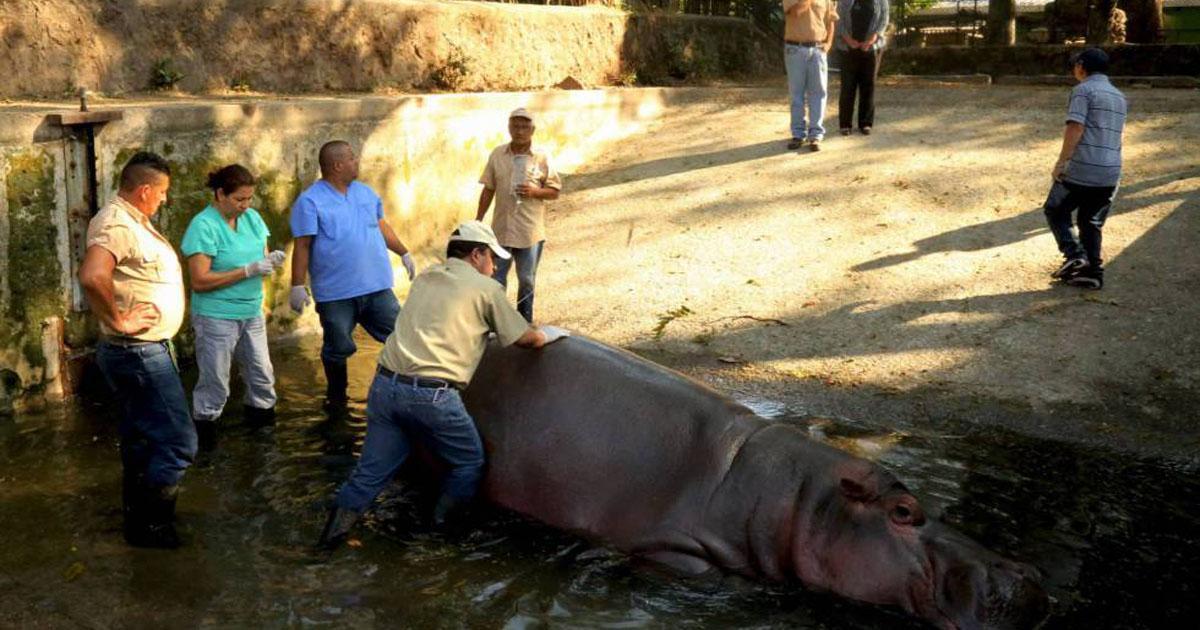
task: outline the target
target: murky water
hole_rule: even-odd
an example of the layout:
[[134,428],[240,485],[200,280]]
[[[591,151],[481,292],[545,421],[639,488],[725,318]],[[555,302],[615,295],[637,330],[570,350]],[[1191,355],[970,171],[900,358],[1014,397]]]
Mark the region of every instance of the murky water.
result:
[[[252,430],[230,413],[218,451],[202,457],[185,482],[178,510],[188,546],[176,552],[130,549],[120,540],[119,470],[114,419],[95,403],[0,421],[0,627],[267,627],[319,625],[442,628],[919,628],[924,626],[893,613],[821,595],[733,578],[703,585],[666,578],[594,544],[496,510],[480,510],[469,527],[443,535],[419,527],[415,498],[400,486],[385,495],[358,537],[362,544],[326,557],[308,551],[321,526],[324,500],[349,472],[364,429],[362,404],[353,405],[350,418],[329,418],[320,411],[319,367],[311,340],[275,353],[282,401],[277,426]],[[903,435],[841,419],[798,417],[776,402],[747,400],[762,414],[803,427],[812,436],[877,460],[894,471],[931,507],[943,509],[945,519],[999,552],[1032,562],[1044,570],[1055,604],[1054,628],[1170,628],[1193,623],[1200,575],[1200,478],[1195,470],[969,427],[957,435]],[[351,367],[359,394],[365,387],[374,358],[363,353]]]

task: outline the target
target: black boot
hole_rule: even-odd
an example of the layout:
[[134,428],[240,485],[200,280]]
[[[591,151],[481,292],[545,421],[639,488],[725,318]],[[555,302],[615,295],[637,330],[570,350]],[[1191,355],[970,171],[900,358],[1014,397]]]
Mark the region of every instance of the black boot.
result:
[[445,526],[447,521],[451,514],[466,504],[467,500],[456,498],[446,494],[442,494],[434,508],[432,517],[435,526],[440,528]]
[[218,437],[217,422],[210,420],[199,420],[194,422],[196,432],[198,441],[198,447],[200,451],[211,451],[216,448]]
[[351,529],[360,518],[362,513],[347,509],[334,507],[330,510],[326,523],[321,533],[317,546],[320,549],[331,551],[337,548],[345,539]]
[[248,405],[244,405],[244,418],[248,424],[259,426],[273,425],[275,422],[275,407],[265,408],[258,408]]
[[139,484],[134,492],[133,511],[134,518],[130,519],[127,512],[125,528],[125,538],[130,545],[138,547],[172,549],[178,548],[182,544],[174,525],[175,508],[178,491],[178,486],[148,487]]
[[344,405],[348,400],[347,394],[348,380],[347,366],[344,361],[336,362],[322,360],[327,381],[326,406],[337,406]]

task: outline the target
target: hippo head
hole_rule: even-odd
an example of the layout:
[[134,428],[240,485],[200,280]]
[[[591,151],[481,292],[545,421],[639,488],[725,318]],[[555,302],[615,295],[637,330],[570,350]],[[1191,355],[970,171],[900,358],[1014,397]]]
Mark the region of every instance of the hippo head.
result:
[[822,586],[848,597],[871,603],[898,606],[945,629],[1016,629],[1036,627],[1048,614],[1048,597],[1034,579],[1035,570],[990,552],[972,540],[938,522],[929,520],[914,496],[888,472],[865,460],[849,459],[834,467],[834,484],[811,509],[809,525],[796,533],[804,539],[798,542],[796,560],[799,576],[808,584]]

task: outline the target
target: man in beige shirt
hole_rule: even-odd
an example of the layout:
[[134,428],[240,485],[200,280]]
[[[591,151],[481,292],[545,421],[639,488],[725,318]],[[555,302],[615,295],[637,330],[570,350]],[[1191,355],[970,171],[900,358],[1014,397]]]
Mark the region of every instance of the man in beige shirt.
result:
[[532,323],[535,279],[545,240],[545,201],[557,200],[562,187],[561,179],[550,164],[546,154],[531,147],[535,126],[532,114],[522,107],[511,112],[508,124],[511,142],[496,148],[490,156],[480,180],[483,187],[479,200],[476,219],[482,222],[494,198],[495,204],[492,226],[501,245],[512,254],[512,259],[497,260],[495,278],[504,288],[511,263],[516,262],[518,285],[517,310]]
[[391,335],[386,340],[368,399],[366,436],[358,464],[338,494],[318,544],[330,550],[340,544],[359,517],[385,487],[410,452],[410,439],[422,439],[450,467],[434,512],[434,523],[441,524],[451,510],[474,497],[483,472],[484,454],[480,436],[461,399],[460,392],[469,383],[485,351],[489,334],[494,333],[498,344],[537,349],[568,334],[549,325],[540,329],[529,324],[507,301],[503,289],[492,280],[496,259],[509,260],[510,254],[501,247],[491,229],[478,220],[460,224],[449,239],[446,263],[428,268],[416,278]]
[[146,152],[135,154],[121,171],[118,195],[89,222],[87,248],[78,276],[102,333],[96,352],[97,361],[123,410],[119,431],[123,471],[124,537],[133,546],[173,548],[181,544],[173,523],[178,485],[196,452],[197,440],[170,343],[183,321],[184,291],[180,262],[171,244],[149,222],[164,201],[170,184],[170,166],[159,156]]
[[[791,104],[791,128],[792,138],[787,145],[789,150],[799,149],[807,140],[810,151],[818,151],[825,132],[823,121],[827,100],[827,54],[832,44],[838,15],[835,0],[782,0],[785,17],[785,61]],[[804,118],[806,100],[808,117]]]

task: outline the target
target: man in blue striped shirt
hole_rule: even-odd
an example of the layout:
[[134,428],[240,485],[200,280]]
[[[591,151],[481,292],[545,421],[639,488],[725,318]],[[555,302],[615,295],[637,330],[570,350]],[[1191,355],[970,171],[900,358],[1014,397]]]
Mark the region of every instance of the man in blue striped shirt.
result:
[[[1050,275],[1070,285],[1092,289],[1102,289],[1101,232],[1117,190],[1120,177],[1122,136],[1127,109],[1125,96],[1110,83],[1107,76],[1108,56],[1101,49],[1089,48],[1072,57],[1072,71],[1079,83],[1071,92],[1061,153],[1052,171],[1054,182],[1044,206],[1047,221],[1065,261]],[[1078,239],[1072,231],[1072,213],[1077,210]]]

